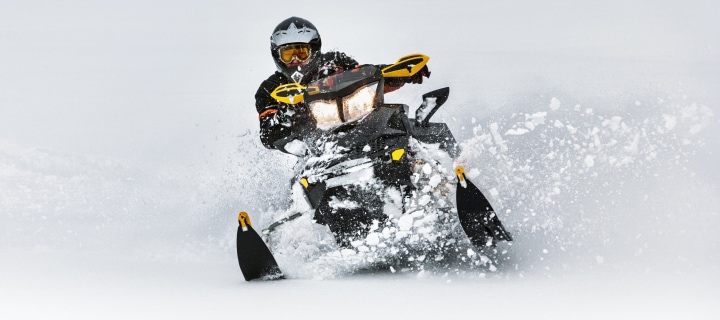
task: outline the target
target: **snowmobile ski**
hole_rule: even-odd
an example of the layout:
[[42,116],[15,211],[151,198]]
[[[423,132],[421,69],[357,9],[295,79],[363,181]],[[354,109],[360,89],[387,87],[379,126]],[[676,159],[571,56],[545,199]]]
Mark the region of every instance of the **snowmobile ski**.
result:
[[476,186],[465,177],[463,166],[457,166],[456,171],[457,177],[459,182],[457,188],[456,201],[459,219],[462,227],[473,245],[480,249],[489,246],[494,246],[499,241],[513,241],[512,237],[506,230],[497,216],[488,200]]
[[239,225],[237,235],[237,255],[240,268],[246,281],[257,279],[267,280],[284,279],[284,276],[272,254],[263,240],[252,227],[248,214],[245,212],[240,212],[238,216]]

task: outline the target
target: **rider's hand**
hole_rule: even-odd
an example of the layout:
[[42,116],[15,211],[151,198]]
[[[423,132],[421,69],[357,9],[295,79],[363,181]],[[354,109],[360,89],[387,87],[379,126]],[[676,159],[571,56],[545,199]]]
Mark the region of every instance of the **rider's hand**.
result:
[[430,72],[426,64],[422,69],[412,76],[411,75],[409,83],[420,84],[423,82],[423,77],[428,78],[429,78],[430,74]]

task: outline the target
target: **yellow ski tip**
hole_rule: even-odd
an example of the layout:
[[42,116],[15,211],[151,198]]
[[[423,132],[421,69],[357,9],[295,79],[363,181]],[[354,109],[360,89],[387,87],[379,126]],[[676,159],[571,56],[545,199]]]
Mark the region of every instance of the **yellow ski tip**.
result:
[[460,181],[464,181],[465,179],[464,175],[465,171],[464,172],[464,167],[460,166],[457,166],[455,170],[456,174],[460,180]]
[[238,215],[238,220],[241,227],[242,225],[243,230],[246,231],[248,226],[251,226],[251,224],[249,216],[246,212],[240,212]]

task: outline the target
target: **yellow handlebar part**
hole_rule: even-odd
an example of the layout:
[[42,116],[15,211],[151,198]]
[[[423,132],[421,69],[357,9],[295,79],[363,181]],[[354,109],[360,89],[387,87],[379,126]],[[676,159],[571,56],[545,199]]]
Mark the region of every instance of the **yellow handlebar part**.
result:
[[280,102],[293,105],[298,104],[304,101],[304,94],[306,90],[306,87],[296,83],[292,83],[279,86],[270,94],[271,97]]
[[429,61],[429,57],[425,55],[417,53],[419,54],[412,54],[401,57],[397,62],[393,64],[382,69],[382,73],[384,77],[388,78],[397,77],[408,77],[413,75],[420,71],[427,63]]

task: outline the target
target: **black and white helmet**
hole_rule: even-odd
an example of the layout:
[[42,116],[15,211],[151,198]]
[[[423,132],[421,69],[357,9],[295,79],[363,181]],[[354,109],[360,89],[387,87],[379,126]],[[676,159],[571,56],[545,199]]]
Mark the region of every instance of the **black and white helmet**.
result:
[[[274,30],[270,38],[271,46],[271,53],[278,70],[290,79],[298,83],[305,83],[311,80],[308,75],[315,72],[320,62],[321,39],[316,27],[310,22],[304,19],[297,17],[290,17],[277,25]],[[300,63],[289,63],[284,61],[280,51],[287,48],[298,47],[304,47],[305,51],[309,45],[309,52],[301,51],[306,54]],[[287,60],[299,57],[293,55],[293,52],[285,51]]]

